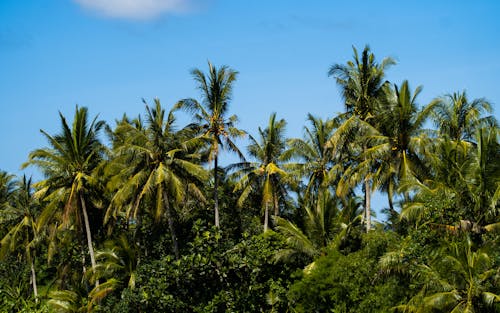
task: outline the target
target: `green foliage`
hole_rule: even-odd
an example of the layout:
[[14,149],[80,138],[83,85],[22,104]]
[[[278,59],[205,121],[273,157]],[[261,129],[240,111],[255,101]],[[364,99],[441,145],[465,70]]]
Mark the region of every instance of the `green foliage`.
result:
[[395,308],[399,311],[404,312],[410,311],[415,312],[500,312],[500,288],[497,284],[500,266],[498,258],[498,250],[489,250],[489,243],[480,248],[474,247],[473,243],[468,236],[464,235],[450,243],[441,247],[430,260],[418,264],[412,279],[420,290],[406,303]]
[[29,273],[28,269],[24,263],[18,262],[16,257],[12,256],[8,256],[3,262],[0,262],[0,286],[0,308],[3,308],[4,312],[9,312],[21,309],[30,297],[31,292],[28,281]]
[[364,235],[362,248],[358,251],[345,255],[335,250],[329,251],[327,255],[318,258],[313,265],[306,270],[299,271],[295,274],[297,279],[291,287],[288,295],[291,307],[297,312],[388,312],[393,305],[405,299],[406,286],[397,279],[380,275],[377,260],[384,253],[393,245],[396,239],[394,234],[374,231]]
[[[277,234],[270,232],[252,237],[245,236],[241,241],[234,245],[224,242],[220,230],[213,228],[209,229],[200,221],[195,224],[193,231],[197,234],[190,244],[189,253],[184,254],[178,261],[169,256],[140,266],[137,277],[137,289],[133,291],[127,289],[122,292],[120,301],[109,299],[103,305],[102,311],[110,310],[115,312],[129,308],[131,312],[147,311],[147,312],[259,312],[272,308],[286,307],[285,296],[288,279],[291,268],[273,262],[273,253],[284,244],[282,240]],[[273,294],[274,300],[270,306],[266,299],[268,294]]]

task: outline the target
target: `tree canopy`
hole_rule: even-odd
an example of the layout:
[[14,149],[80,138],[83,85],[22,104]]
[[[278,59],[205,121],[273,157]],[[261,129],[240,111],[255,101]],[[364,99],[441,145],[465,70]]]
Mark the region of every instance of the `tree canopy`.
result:
[[[217,67],[208,61],[208,71],[191,70],[200,97],[187,97],[167,106],[155,98],[151,105],[144,99],[145,113],[131,118],[123,113],[113,124],[90,117],[88,108],[77,106],[72,121],[60,113],[60,131],[55,134],[40,130],[48,145],[31,152],[22,166],[35,166],[44,177],[37,181],[0,171],[0,312],[384,312],[481,313],[500,312],[500,131],[487,98],[470,99],[464,91],[437,96],[427,104],[418,97],[422,87],[410,88],[409,81],[389,82],[387,70],[396,63],[389,57],[379,63],[367,45],[359,55],[355,47],[352,61],[336,60],[327,73],[338,85],[346,111],[319,117],[307,114],[303,138],[287,138],[287,120],[275,112],[254,132],[237,129],[238,116],[230,114],[230,104],[239,73],[228,66]],[[372,211],[371,196],[376,189],[388,196],[383,212]],[[219,156],[223,149],[236,153],[241,161],[222,165]],[[187,112],[193,120],[187,125],[178,125],[178,116]],[[245,148],[236,140],[248,135]]]

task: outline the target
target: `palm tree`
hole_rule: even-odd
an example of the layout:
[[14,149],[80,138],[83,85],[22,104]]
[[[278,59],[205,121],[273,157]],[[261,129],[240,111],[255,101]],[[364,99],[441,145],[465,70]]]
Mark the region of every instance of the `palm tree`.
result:
[[340,64],[335,64],[330,67],[328,75],[334,77],[341,90],[346,109],[345,117],[356,116],[365,121],[371,118],[373,115],[374,106],[375,102],[381,94],[384,83],[385,70],[396,62],[391,58],[384,58],[380,64],[376,62],[374,54],[370,50],[369,46],[365,46],[360,59],[356,48],[353,46],[353,61],[348,61],[346,65]]
[[500,302],[500,295],[494,292],[494,276],[499,274],[494,259],[485,248],[475,250],[469,237],[464,240],[451,243],[441,252],[435,258],[429,265],[421,264],[416,275],[422,278],[420,292],[406,304],[395,307],[396,311],[407,312],[461,312],[492,312],[493,306]]
[[284,218],[275,217],[277,225],[277,231],[284,235],[290,248],[283,249],[277,252],[275,257],[279,260],[288,260],[296,256],[302,255],[312,260],[324,253],[326,248],[334,248],[339,249],[349,236],[355,226],[358,225],[361,218],[360,203],[356,197],[350,197],[345,202],[331,195],[327,190],[320,194],[314,207],[304,206],[305,214],[302,228],[296,224]]
[[275,216],[279,216],[280,202],[284,200],[286,194],[285,185],[283,180],[288,174],[282,166],[291,159],[291,152],[285,153],[286,146],[284,134],[286,123],[284,119],[277,121],[275,112],[270,116],[268,127],[264,129],[259,128],[260,142],[250,135],[251,144],[248,147],[248,154],[255,159],[255,162],[244,162],[231,165],[228,169],[238,169],[233,175],[240,179],[235,186],[235,191],[242,191],[237,203],[240,207],[247,199],[249,195],[257,189],[261,194],[262,200],[261,204],[264,211],[264,231],[267,231],[269,222],[269,209],[273,207]]
[[[346,65],[340,64],[331,65],[328,75],[334,77],[338,85],[340,86],[345,103],[346,113],[338,117],[344,121],[329,141],[329,147],[336,149],[342,149],[345,144],[352,141],[354,138],[361,139],[366,135],[359,126],[360,122],[370,123],[374,115],[375,103],[382,94],[382,88],[385,82],[384,79],[386,68],[396,63],[392,58],[384,58],[380,64],[376,62],[374,54],[370,52],[370,48],[365,46],[360,59],[357,50],[353,46],[354,56],[354,61],[348,61]],[[365,195],[365,212],[364,214],[367,232],[371,229],[371,203],[372,179],[370,174],[367,171],[364,175],[363,187]],[[366,142],[360,141],[361,149],[363,153],[368,147]]]
[[481,224],[497,223],[500,225],[498,217],[500,216],[500,208],[497,203],[500,198],[500,145],[499,141],[500,129],[496,127],[485,127],[476,131],[476,139],[477,145],[473,152],[472,165],[468,168],[471,185],[469,192],[473,200],[473,204],[471,214],[471,219],[475,217],[477,222]]
[[236,128],[237,116],[235,115],[228,117],[229,103],[232,97],[233,85],[236,79],[238,73],[226,66],[223,66],[218,69],[208,61],[209,72],[206,76],[201,70],[197,69],[192,70],[191,73],[201,92],[202,103],[194,99],[183,99],[177,103],[176,108],[182,108],[189,111],[194,114],[195,121],[193,125],[199,132],[201,136],[209,139],[209,161],[213,160],[214,164],[213,177],[214,175],[214,195],[213,195],[215,215],[215,226],[220,227],[218,196],[218,187],[219,183],[218,170],[218,157],[221,149],[227,149],[238,154],[241,159],[245,158],[232,140],[244,136],[245,132]]
[[[12,206],[7,207],[3,213],[15,218],[15,224],[11,226],[9,231],[0,242],[0,259],[4,258],[8,252],[14,251],[22,245],[28,263],[30,267],[31,275],[31,282],[35,301],[38,302],[38,294],[36,272],[35,266],[36,260],[36,254],[35,249],[37,244],[40,239],[40,233],[39,226],[36,222],[36,218],[40,210],[39,202],[34,197],[32,187],[32,181],[23,176],[22,180],[18,182],[18,186],[15,192],[15,198]],[[11,218],[10,223],[13,223]]]
[[10,229],[10,228],[18,216],[16,214],[12,215],[12,210],[9,209],[12,208],[14,197],[14,193],[17,182],[14,175],[9,174],[4,171],[0,171],[0,236],[4,236]]
[[[76,107],[72,128],[70,128],[64,116],[60,113],[62,132],[53,136],[41,130],[42,134],[47,138],[50,147],[36,150],[30,153],[28,162],[22,166],[34,165],[40,168],[46,178],[37,183],[38,192],[48,203],[42,214],[41,222],[45,222],[56,216],[60,216],[63,227],[76,223],[80,225],[83,218],[83,232],[86,237],[88,251],[93,270],[96,266],[87,206],[92,189],[92,184],[95,179],[91,176],[94,170],[102,160],[104,148],[98,137],[100,131],[104,125],[104,121],[97,121],[97,116],[89,124],[87,107]],[[58,212],[63,214],[57,215]]]
[[9,205],[15,186],[15,184],[14,175],[8,174],[8,173],[4,171],[0,171],[0,209],[1,209]]
[[191,151],[192,140],[186,136],[187,129],[175,131],[174,126],[175,118],[171,110],[166,117],[159,100],[155,98],[155,107],[151,109],[146,103],[146,125],[144,126],[137,122],[135,126],[125,121],[118,126],[115,132],[122,135],[120,143],[114,148],[114,158],[109,165],[115,173],[109,184],[110,189],[115,191],[105,216],[105,223],[112,217],[116,218],[119,213],[124,212],[128,222],[132,217],[136,222],[140,217],[139,211],[145,199],[150,199],[154,205],[153,216],[157,222],[165,215],[167,220],[172,242],[172,248],[176,258],[180,257],[174,223],[174,219],[172,207],[181,202],[185,195],[186,186],[196,194],[202,196],[201,191],[196,187],[208,178],[208,174],[198,162],[200,158],[198,154]]
[[104,249],[100,250],[95,254],[98,261],[96,271],[92,276],[92,280],[103,279],[113,283],[115,288],[119,286],[134,289],[136,282],[136,272],[138,264],[138,246],[133,243],[131,244],[129,239],[123,234],[115,240],[109,240],[104,243]]
[[[399,88],[396,84],[393,88],[385,88],[385,95],[379,102],[375,118],[376,128],[373,135],[368,137],[371,142],[370,148],[365,151],[366,159],[376,163],[374,166],[377,170],[375,177],[379,186],[387,193],[389,205],[391,212],[395,212],[393,205],[393,195],[400,182],[406,179],[425,178],[427,173],[425,158],[430,152],[428,151],[429,141],[427,135],[428,131],[422,128],[433,109],[433,103],[419,110],[416,99],[422,89],[419,85],[412,94],[408,81],[404,80]],[[409,194],[405,192],[405,200],[408,201]]]
[[430,216],[433,206],[428,202],[434,202],[439,199],[444,200],[455,209],[454,214],[441,221],[441,226],[453,231],[459,230],[478,232],[493,230],[499,227],[498,218],[500,211],[497,206],[500,198],[500,145],[498,141],[499,130],[494,127],[487,127],[478,130],[472,140],[475,144],[470,147],[461,144],[457,141],[453,141],[446,137],[438,143],[429,160],[431,176],[422,181],[418,179],[404,183],[401,188],[408,192],[412,192],[416,195],[412,201],[404,206],[401,217],[418,223],[430,222],[423,217]]
[[328,188],[329,182],[332,175],[333,163],[333,149],[326,147],[327,140],[333,135],[334,128],[334,124],[333,120],[324,121],[320,118],[315,117],[308,113],[308,120],[312,126],[311,129],[305,127],[305,139],[295,138],[288,140],[288,145],[294,156],[302,161],[299,165],[299,174],[300,178],[306,178],[307,184],[305,191],[305,198],[310,199],[319,194],[321,190]]
[[[86,288],[82,284],[74,289],[70,290],[52,290],[48,293],[48,297],[47,306],[50,310],[50,312],[59,313],[79,313],[92,312],[94,305],[98,303],[101,299],[93,295],[92,292],[88,294]],[[103,288],[101,287],[97,287],[93,289],[95,290],[97,288]]]
[[135,288],[136,278],[136,272],[139,261],[138,252],[138,246],[130,243],[126,236],[123,234],[114,240],[109,240],[104,243],[104,249],[97,251],[96,255],[97,263],[96,270],[89,275],[89,281],[95,281],[99,280],[104,281],[99,286],[94,288],[89,294],[89,308],[103,299],[109,294],[119,289],[128,288],[132,290]]
[[474,136],[475,131],[479,128],[489,125],[497,125],[493,116],[482,117],[483,113],[491,113],[492,109],[491,105],[485,98],[474,99],[471,103],[468,99],[465,91],[462,91],[440,97],[433,100],[435,106],[432,117],[436,125],[441,136],[446,136],[454,141],[471,140]]

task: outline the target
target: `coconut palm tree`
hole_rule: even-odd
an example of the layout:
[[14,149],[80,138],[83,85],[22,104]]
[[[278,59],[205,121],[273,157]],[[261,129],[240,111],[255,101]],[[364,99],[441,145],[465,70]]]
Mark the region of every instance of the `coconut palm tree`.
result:
[[435,150],[429,159],[430,167],[430,177],[424,180],[415,180],[404,183],[401,188],[416,195],[412,201],[404,206],[401,217],[418,223],[427,222],[424,217],[428,216],[433,207],[427,202],[442,199],[453,205],[455,214],[442,222],[446,224],[441,226],[453,231],[460,229],[461,230],[477,232],[491,231],[499,228],[498,217],[500,212],[498,204],[500,197],[500,145],[498,141],[499,130],[494,127],[478,129],[472,140],[475,144],[470,147],[459,142],[445,138],[437,143]]
[[491,105],[486,99],[482,98],[476,99],[469,101],[466,92],[462,91],[440,97],[433,100],[434,108],[432,118],[438,130],[440,136],[446,136],[452,140],[457,141],[465,140],[470,141],[474,136],[476,129],[489,125],[497,125],[493,116],[483,116],[484,113],[491,113],[492,109]]
[[308,113],[308,120],[311,124],[311,128],[305,127],[305,139],[297,138],[289,139],[287,143],[294,157],[300,160],[298,171],[298,176],[306,179],[307,185],[304,194],[304,198],[309,199],[314,198],[314,195],[318,195],[322,189],[328,188],[330,179],[329,178],[333,176],[331,172],[334,167],[333,162],[333,149],[326,146],[327,141],[333,135],[334,127],[335,126],[333,120],[324,121],[320,118],[315,117]]
[[232,96],[233,85],[236,79],[238,73],[227,66],[223,66],[218,69],[208,61],[209,70],[208,75],[197,69],[192,70],[191,73],[201,93],[201,103],[196,100],[191,98],[182,100],[177,103],[176,108],[181,108],[191,112],[194,116],[194,123],[191,125],[198,131],[201,136],[209,139],[209,161],[213,161],[214,192],[213,196],[214,204],[215,226],[220,227],[218,196],[219,175],[218,172],[218,159],[221,148],[237,153],[240,158],[244,159],[243,155],[233,141],[234,139],[243,137],[245,132],[236,128],[235,125],[238,119],[236,115],[227,117],[229,106]]
[[455,312],[459,313],[466,312],[496,312],[494,306],[500,304],[500,294],[495,293],[494,282],[495,275],[500,275],[494,258],[486,248],[475,249],[471,240],[467,237],[462,241],[450,243],[428,264],[421,264],[416,275],[421,278],[420,284],[421,290],[406,304],[393,308],[399,312]]
[[15,176],[8,173],[4,171],[0,171],[0,209],[5,207],[9,205],[11,198],[12,195],[15,188],[15,179],[14,181]]
[[64,290],[51,290],[48,294],[47,306],[51,312],[58,313],[78,313],[93,312],[95,307],[104,297],[107,293],[106,286],[110,282],[106,282],[100,286],[96,286],[93,290],[88,293],[84,285],[82,284],[71,290],[66,289]]
[[200,156],[192,151],[192,141],[188,134],[189,130],[175,131],[175,118],[172,110],[166,115],[158,99],[155,99],[155,106],[151,109],[146,103],[146,125],[141,125],[140,121],[133,125],[125,121],[117,126],[115,133],[120,134],[121,142],[115,146],[113,159],[109,165],[114,176],[110,181],[109,188],[115,191],[105,216],[105,222],[109,221],[111,217],[116,218],[120,213],[124,213],[128,222],[131,218],[137,222],[140,218],[141,205],[147,198],[154,204],[152,214],[157,222],[166,217],[172,241],[172,249],[176,257],[179,258],[179,252],[174,222],[173,208],[186,196],[186,188],[202,198],[202,193],[198,187],[208,178],[208,174],[199,163]]
[[500,144],[499,140],[500,130],[496,127],[485,127],[476,131],[476,140],[477,144],[476,149],[472,150],[474,154],[472,167],[467,168],[472,183],[469,189],[470,194],[473,201],[471,216],[475,217],[477,222],[484,225],[485,224],[495,223],[499,225],[500,207],[497,202],[500,198]]
[[33,165],[38,167],[46,177],[35,185],[40,190],[36,193],[48,203],[42,213],[39,223],[49,222],[55,217],[59,218],[63,227],[75,224],[82,226],[80,229],[86,238],[88,253],[90,257],[92,268],[96,266],[88,210],[88,206],[93,186],[92,185],[95,180],[92,175],[94,170],[102,160],[105,148],[98,138],[100,131],[104,125],[104,121],[98,121],[96,116],[89,124],[87,108],[77,106],[71,128],[67,123],[66,118],[60,113],[62,132],[53,136],[42,130],[41,131],[49,143],[49,147],[36,150],[30,153],[28,161],[23,166]]
[[286,144],[284,136],[286,123],[284,119],[277,121],[275,112],[270,117],[267,128],[263,129],[259,128],[259,141],[250,135],[251,144],[247,148],[250,156],[256,160],[253,162],[245,162],[234,164],[228,167],[231,170],[236,169],[237,171],[232,175],[239,180],[235,186],[235,191],[242,191],[238,201],[238,205],[242,206],[252,192],[259,191],[262,200],[261,204],[264,211],[264,231],[267,231],[269,224],[269,212],[270,208],[274,208],[274,215],[278,217],[280,209],[280,202],[284,201],[286,193],[284,178],[288,175],[283,165],[290,160],[292,155],[291,151],[286,152]]
[[[96,252],[97,265],[95,271],[86,276],[91,281],[102,280],[101,284],[90,291],[88,297],[90,301],[88,307],[90,308],[111,293],[124,288],[134,289],[136,281],[136,271],[139,263],[138,246],[130,242],[124,234],[121,234],[116,240],[109,240],[105,242],[102,249]],[[63,291],[61,295],[68,295],[67,291]]]
[[[387,193],[390,210],[394,213],[393,202],[393,196],[396,189],[402,180],[418,178],[425,179],[428,172],[425,165],[427,157],[430,153],[429,149],[430,141],[427,135],[429,131],[422,128],[433,109],[433,103],[419,110],[416,99],[422,89],[419,85],[412,94],[408,81],[404,80],[400,86],[394,85],[394,88],[384,88],[386,95],[379,100],[375,117],[376,129],[370,137],[370,148],[365,151],[367,160],[374,161],[374,166],[377,170],[375,176],[378,186]],[[408,193],[405,193],[405,200],[408,201]]]
[[11,214],[12,212],[11,208],[12,208],[14,197],[14,193],[17,182],[14,175],[9,174],[4,171],[0,171],[0,236],[4,236],[8,232],[18,216],[15,214]]
[[277,225],[277,231],[284,235],[290,248],[282,249],[276,253],[276,259],[285,261],[297,256],[306,256],[310,261],[324,253],[326,248],[332,248],[339,249],[349,236],[355,226],[359,225],[361,219],[360,202],[356,197],[349,197],[345,202],[331,195],[327,190],[320,194],[314,207],[304,206],[305,214],[302,228],[296,224],[286,219],[278,217],[274,217]]
[[[31,282],[35,301],[38,302],[38,295],[36,271],[35,265],[36,261],[36,247],[41,237],[39,226],[36,222],[37,215],[40,213],[40,206],[33,194],[32,181],[23,176],[22,180],[17,182],[17,187],[12,205],[6,208],[2,215],[8,215],[15,218],[15,223],[11,226],[9,231],[0,242],[0,259],[2,259],[10,252],[16,251],[21,245],[31,272]],[[11,218],[10,223],[14,222]]]
[[127,287],[131,289],[135,289],[136,279],[136,272],[138,264],[138,246],[130,241],[123,233],[117,239],[106,241],[102,250],[97,251],[96,256],[98,262],[95,273],[92,273],[92,280],[101,279],[105,279],[115,284],[114,288],[119,287]]
[[[365,46],[360,58],[358,54],[357,49],[353,47],[354,56],[352,61],[348,61],[346,65],[342,64],[335,64],[330,67],[328,75],[334,77],[341,90],[344,99],[346,110],[345,114],[340,115],[339,119],[344,121],[329,141],[328,146],[338,150],[342,149],[347,143],[352,142],[356,138],[360,145],[354,152],[355,155],[364,155],[359,151],[364,152],[368,147],[368,143],[360,139],[367,135],[364,128],[359,126],[360,122],[371,123],[374,114],[375,104],[378,99],[382,94],[382,88],[385,83],[385,70],[396,62],[391,58],[384,58],[381,63],[377,63],[373,54],[368,46]],[[367,231],[371,230],[371,208],[372,176],[369,172],[364,172],[363,187],[365,195],[365,211],[364,216]],[[364,159],[358,161],[360,162],[368,160]]]

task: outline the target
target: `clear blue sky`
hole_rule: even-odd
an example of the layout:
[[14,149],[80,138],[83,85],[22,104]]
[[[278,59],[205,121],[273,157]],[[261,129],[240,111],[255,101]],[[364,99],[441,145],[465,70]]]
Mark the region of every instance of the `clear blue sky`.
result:
[[394,57],[399,63],[387,72],[388,79],[396,84],[407,78],[413,89],[419,85],[425,86],[418,103],[426,104],[433,98],[447,93],[466,89],[470,98],[485,97],[496,107],[500,100],[498,74],[500,70],[500,1],[341,1],[335,0],[313,1],[278,0],[268,1],[198,0],[0,0],[0,168],[15,174],[23,173],[19,168],[31,150],[47,145],[38,129],[43,129],[53,134],[60,129],[58,110],[71,120],[76,105],[87,106],[92,116],[97,114],[111,124],[124,113],[134,117],[145,110],[140,98],[151,100],[157,96],[167,108],[181,98],[199,96],[189,72],[194,66],[206,71],[208,59],[218,66],[224,64],[240,71],[230,110],[240,117],[240,127],[254,134],[258,126],[265,126],[270,113],[274,111],[287,120],[289,137],[301,136],[307,112],[328,118],[343,110],[337,86],[327,75],[329,65],[346,62],[352,55],[352,44],[361,50],[368,43],[379,60],[386,56]]

